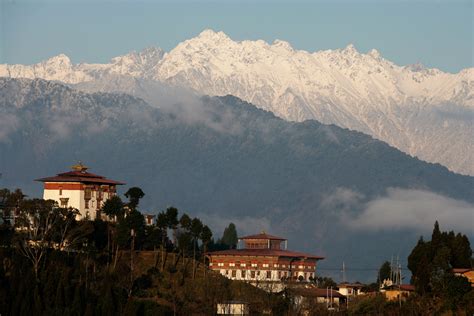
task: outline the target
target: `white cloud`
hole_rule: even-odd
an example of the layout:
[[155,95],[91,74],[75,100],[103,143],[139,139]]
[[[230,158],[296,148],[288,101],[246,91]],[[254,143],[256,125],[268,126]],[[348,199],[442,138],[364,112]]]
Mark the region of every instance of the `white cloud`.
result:
[[424,232],[429,232],[432,228],[435,221],[438,220],[442,230],[453,230],[459,232],[470,234],[474,234],[474,205],[468,203],[464,201],[454,199],[427,191],[419,190],[411,190],[395,188],[388,188],[386,196],[372,200],[365,204],[362,212],[355,216],[346,214],[341,220],[345,225],[357,230],[402,230],[406,229]]

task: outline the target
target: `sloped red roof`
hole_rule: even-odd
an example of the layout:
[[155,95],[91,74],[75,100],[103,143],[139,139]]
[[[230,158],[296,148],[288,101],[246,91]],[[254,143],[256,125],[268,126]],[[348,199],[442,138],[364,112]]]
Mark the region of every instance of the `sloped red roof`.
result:
[[243,240],[248,239],[262,239],[269,240],[267,239],[274,240],[279,240],[283,241],[287,239],[275,236],[261,232],[263,233],[258,234],[241,237],[239,238]]
[[34,181],[47,182],[77,182],[99,184],[121,185],[125,184],[125,183],[105,178],[105,177],[84,171],[72,171],[68,172],[62,173],[56,175],[56,176],[37,179]]
[[452,269],[453,273],[458,273],[462,274],[473,270],[474,269],[468,268],[454,268]]
[[229,249],[231,250],[226,250],[211,252],[208,253],[208,255],[215,256],[215,255],[234,256],[266,256],[287,257],[291,257],[313,259],[320,260],[324,259],[324,257],[312,255],[307,253],[291,251],[287,250],[269,249]]

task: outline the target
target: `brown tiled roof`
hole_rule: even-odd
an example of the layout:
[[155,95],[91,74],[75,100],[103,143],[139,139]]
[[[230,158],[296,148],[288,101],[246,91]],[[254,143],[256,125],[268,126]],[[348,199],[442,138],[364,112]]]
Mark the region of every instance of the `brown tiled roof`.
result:
[[239,238],[243,240],[248,239],[263,239],[268,240],[266,239],[275,240],[285,240],[287,239],[283,238],[267,234],[263,232],[259,234],[258,234],[241,237]]
[[219,255],[228,256],[267,256],[288,257],[292,257],[312,259],[320,260],[324,259],[324,257],[312,255],[305,253],[279,249],[233,249],[229,250],[226,250],[211,252],[207,254],[213,256]]
[[462,274],[473,270],[470,268],[454,268],[452,269],[453,273],[460,273]]
[[89,183],[104,184],[117,185],[121,185],[125,184],[125,183],[105,178],[105,177],[84,171],[71,171],[69,172],[61,173],[56,175],[56,176],[37,179],[34,181],[47,182],[76,182]]

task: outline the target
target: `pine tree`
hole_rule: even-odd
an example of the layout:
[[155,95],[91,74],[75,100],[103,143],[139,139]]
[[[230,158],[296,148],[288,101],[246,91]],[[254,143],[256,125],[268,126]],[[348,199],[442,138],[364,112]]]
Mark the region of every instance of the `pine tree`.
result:
[[221,242],[229,247],[229,248],[234,249],[236,248],[238,241],[236,226],[232,223],[230,223],[227,228],[225,228],[223,235],[221,239]]

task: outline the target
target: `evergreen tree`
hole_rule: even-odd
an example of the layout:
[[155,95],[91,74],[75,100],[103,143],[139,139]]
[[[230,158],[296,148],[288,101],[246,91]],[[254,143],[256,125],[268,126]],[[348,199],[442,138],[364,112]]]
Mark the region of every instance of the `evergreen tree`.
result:
[[145,195],[141,188],[137,187],[132,187],[124,194],[129,200],[129,201],[128,205],[131,210],[135,210],[137,207],[141,198],[143,198]]
[[115,218],[119,219],[123,217],[125,212],[124,209],[124,204],[119,196],[116,195],[106,200],[101,209],[109,218]]
[[232,223],[230,223],[227,228],[225,228],[223,235],[220,241],[222,243],[228,246],[229,248],[234,249],[236,248],[238,241],[236,226]]
[[391,266],[390,262],[386,261],[381,265],[381,266],[378,273],[377,283],[381,284],[384,280],[392,278],[391,277]]

